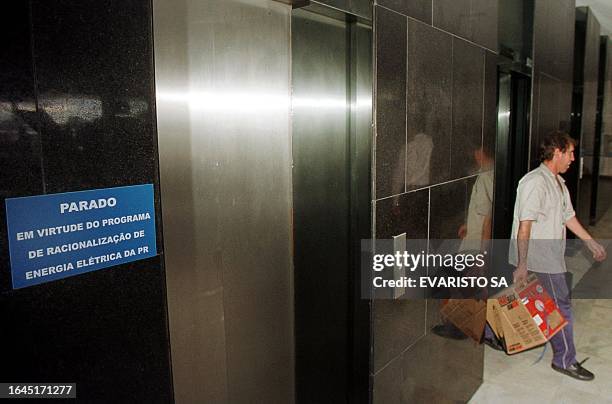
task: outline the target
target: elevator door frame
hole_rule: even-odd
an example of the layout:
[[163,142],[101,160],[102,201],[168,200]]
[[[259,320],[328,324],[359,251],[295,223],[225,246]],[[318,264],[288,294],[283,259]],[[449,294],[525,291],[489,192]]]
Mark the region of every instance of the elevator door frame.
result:
[[[293,180],[294,220],[294,240],[296,360],[296,402],[309,402],[323,398],[337,402],[369,402],[369,358],[370,330],[369,301],[361,299],[359,282],[360,240],[369,238],[371,233],[371,194],[372,82],[371,23],[333,9],[314,4],[301,10],[294,10],[292,17],[292,70],[295,75],[299,42],[296,19],[308,15],[319,22],[326,20],[335,25],[344,24],[344,38],[346,49],[344,85],[346,90],[346,113],[343,121],[345,138],[344,171],[345,200],[341,201],[346,225],[343,231],[345,265],[334,273],[329,272],[324,257],[308,257],[304,263],[299,243],[304,241],[306,224],[300,216],[310,204],[302,205],[303,199],[314,198],[318,192],[326,192],[330,190],[306,190],[302,188],[300,176],[311,171],[300,156],[306,144],[298,136],[304,135],[296,125],[299,120],[300,108],[293,108],[293,142],[294,164]],[[327,305],[345,305],[340,311],[331,310],[326,313],[337,317],[331,319],[313,315],[312,308]],[[342,323],[342,336],[331,335],[325,321],[337,321]],[[326,349],[329,355],[317,349],[317,338],[326,338]],[[308,265],[308,260],[315,261],[322,258],[321,267]],[[300,77],[292,76],[292,86],[296,92],[296,82]],[[326,219],[321,216],[319,226],[324,227]],[[334,156],[320,156],[316,158],[334,158]],[[317,355],[317,361],[310,360],[313,355]],[[317,290],[322,285],[329,290]],[[332,286],[337,293],[330,294]],[[306,163],[315,164],[314,158]],[[292,102],[298,98],[294,92]],[[331,369],[342,369],[334,373]]]
[[[519,180],[529,171],[529,147],[530,141],[529,122],[531,79],[529,75],[504,66],[498,66],[498,123],[495,156],[495,191],[493,233],[494,239],[505,239],[510,238],[514,204]],[[507,97],[504,101],[501,97]]]

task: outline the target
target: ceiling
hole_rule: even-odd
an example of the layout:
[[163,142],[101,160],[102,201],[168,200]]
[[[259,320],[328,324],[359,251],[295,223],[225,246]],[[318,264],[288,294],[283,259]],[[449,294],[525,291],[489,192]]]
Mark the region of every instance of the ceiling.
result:
[[589,6],[599,22],[601,26],[601,35],[612,35],[612,0],[576,0],[576,6]]

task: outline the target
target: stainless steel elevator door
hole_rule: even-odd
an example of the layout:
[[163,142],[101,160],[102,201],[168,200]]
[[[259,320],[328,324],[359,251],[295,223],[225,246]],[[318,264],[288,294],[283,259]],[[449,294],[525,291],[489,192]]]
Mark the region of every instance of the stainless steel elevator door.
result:
[[294,397],[293,374],[293,310],[291,268],[291,219],[290,68],[290,6],[270,0],[153,0],[156,101],[169,324],[175,403],[292,403]]
[[371,83],[370,30],[344,15],[334,18],[304,10],[294,10],[292,14],[292,131],[293,172],[296,366],[296,397],[298,402],[345,402],[354,394],[356,362],[367,372],[367,350],[355,361],[354,310],[359,297],[355,292],[357,274],[354,241],[364,236],[358,232],[365,228],[365,239],[369,233],[369,174],[371,125]]

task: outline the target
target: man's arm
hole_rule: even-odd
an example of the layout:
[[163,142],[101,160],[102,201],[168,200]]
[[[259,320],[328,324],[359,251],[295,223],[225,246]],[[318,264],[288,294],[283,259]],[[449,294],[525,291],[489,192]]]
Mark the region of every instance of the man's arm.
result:
[[490,241],[492,236],[492,220],[491,215],[486,215],[483,220],[483,227],[481,233],[481,252],[488,251],[490,245]]
[[603,261],[606,257],[606,252],[604,247],[593,239],[591,235],[584,228],[575,216],[566,221],[566,227],[578,237],[585,242],[585,244],[593,254],[593,258],[597,261]]
[[529,242],[532,224],[533,221],[529,220],[520,221],[517,238],[518,256],[518,264],[516,269],[513,274],[514,283],[521,282],[526,280],[528,276],[527,261]]

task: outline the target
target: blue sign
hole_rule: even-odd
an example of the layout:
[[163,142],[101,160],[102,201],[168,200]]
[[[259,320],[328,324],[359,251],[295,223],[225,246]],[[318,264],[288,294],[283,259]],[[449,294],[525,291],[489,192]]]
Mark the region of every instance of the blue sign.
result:
[[13,288],[17,289],[85,273],[157,255],[153,184],[140,185],[6,199],[7,223]]

